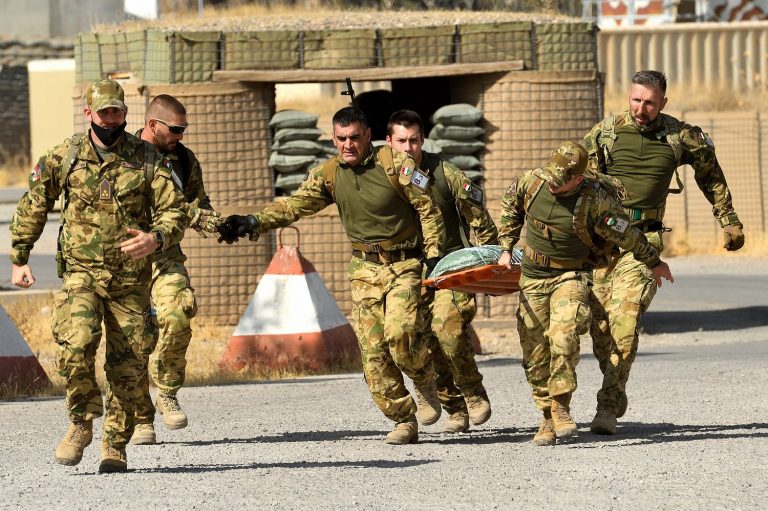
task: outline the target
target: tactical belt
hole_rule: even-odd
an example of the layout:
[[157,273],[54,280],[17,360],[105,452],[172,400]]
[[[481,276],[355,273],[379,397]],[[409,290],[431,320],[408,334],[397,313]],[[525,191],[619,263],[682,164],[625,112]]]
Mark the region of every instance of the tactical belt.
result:
[[633,222],[644,220],[662,220],[665,210],[665,203],[663,205],[657,208],[646,209],[634,208],[624,208],[624,212],[628,215],[629,219]]
[[352,252],[353,256],[364,260],[378,264],[391,264],[393,263],[421,257],[422,253],[420,249],[415,248],[411,249],[406,249],[391,251],[369,252],[353,249]]
[[573,260],[561,260],[553,259],[548,256],[539,253],[528,246],[524,246],[524,255],[536,264],[543,267],[556,269],[575,270],[585,269],[587,259]]
[[418,227],[416,224],[412,224],[393,238],[370,244],[360,242],[352,241],[351,244],[353,250],[357,250],[363,252],[377,252],[386,251],[396,245],[410,239],[418,233]]

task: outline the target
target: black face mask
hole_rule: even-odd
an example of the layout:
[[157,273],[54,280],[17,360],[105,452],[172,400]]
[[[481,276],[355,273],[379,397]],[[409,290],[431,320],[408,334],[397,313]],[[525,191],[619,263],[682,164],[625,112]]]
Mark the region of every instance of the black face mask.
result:
[[99,126],[93,122],[90,123],[93,131],[97,137],[105,146],[110,147],[116,143],[123,134],[127,125],[127,121],[118,126],[108,128]]

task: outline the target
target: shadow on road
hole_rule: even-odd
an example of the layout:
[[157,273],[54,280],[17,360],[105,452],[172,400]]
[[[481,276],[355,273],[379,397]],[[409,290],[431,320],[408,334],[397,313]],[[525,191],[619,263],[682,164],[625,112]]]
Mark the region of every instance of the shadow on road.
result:
[[643,322],[643,331],[649,334],[672,333],[680,333],[700,331],[721,331],[764,326],[768,325],[768,306],[753,306],[730,309],[699,311],[662,311],[656,312],[650,311],[646,313]]
[[189,465],[185,465],[174,467],[162,467],[131,470],[127,472],[140,473],[161,473],[165,474],[180,473],[195,473],[218,472],[234,470],[269,469],[275,468],[300,469],[315,468],[319,469],[328,468],[373,468],[396,469],[423,465],[437,462],[437,460],[409,460],[405,461],[383,460],[363,460],[359,461],[332,461],[316,462],[312,461],[302,462],[247,463],[241,464]]
[[616,435],[596,435],[589,432],[583,432],[568,444],[578,444],[578,448],[609,447],[606,443],[615,443],[614,447],[623,448],[632,445],[641,445],[663,443],[711,440],[768,438],[768,423],[755,423],[724,425],[684,425],[668,423],[649,423],[630,422],[628,423],[620,423]]
[[262,443],[297,442],[312,442],[331,441],[348,440],[360,437],[369,440],[372,438],[378,438],[382,439],[388,431],[366,431],[362,430],[354,431],[338,430],[340,431],[320,431],[288,432],[270,436],[262,436],[242,438],[226,438],[190,441],[188,442],[180,441],[160,442],[163,444],[189,446],[203,446],[237,444]]

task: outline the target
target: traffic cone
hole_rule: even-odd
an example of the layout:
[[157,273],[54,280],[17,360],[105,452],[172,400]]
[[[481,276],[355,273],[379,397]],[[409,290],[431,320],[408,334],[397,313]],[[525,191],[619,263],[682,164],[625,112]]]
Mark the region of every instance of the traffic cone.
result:
[[50,381],[47,375],[16,327],[3,308],[0,305],[0,387],[13,386],[23,392],[49,385]]
[[224,369],[240,370],[248,366],[279,368],[319,370],[353,357],[360,358],[357,338],[350,324],[339,308],[312,264],[300,254],[297,241],[297,247],[286,247],[282,245],[282,229],[278,235],[278,249],[261,279],[244,314],[241,318],[220,361],[220,366]]

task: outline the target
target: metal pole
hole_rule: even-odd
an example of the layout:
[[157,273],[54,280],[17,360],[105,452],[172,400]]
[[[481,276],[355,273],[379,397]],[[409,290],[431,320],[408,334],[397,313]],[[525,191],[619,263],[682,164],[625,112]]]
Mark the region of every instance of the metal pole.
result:
[[199,0],[197,1],[198,7],[198,15],[199,17],[203,17],[204,11],[204,0]]

